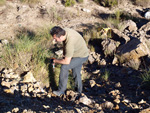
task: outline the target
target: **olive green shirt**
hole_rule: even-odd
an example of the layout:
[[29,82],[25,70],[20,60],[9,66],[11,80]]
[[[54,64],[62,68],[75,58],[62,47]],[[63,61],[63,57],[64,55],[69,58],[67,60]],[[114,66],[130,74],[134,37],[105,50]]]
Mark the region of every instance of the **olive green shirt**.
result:
[[64,49],[64,56],[67,57],[87,57],[89,55],[89,51],[85,42],[85,41],[81,35],[76,31],[68,28],[64,28],[64,29],[66,32],[66,39],[63,43]]

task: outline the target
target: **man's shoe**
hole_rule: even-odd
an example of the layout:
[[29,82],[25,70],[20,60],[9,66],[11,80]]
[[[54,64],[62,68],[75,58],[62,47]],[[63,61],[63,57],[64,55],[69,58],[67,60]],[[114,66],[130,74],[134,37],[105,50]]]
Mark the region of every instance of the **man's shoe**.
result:
[[64,94],[65,93],[58,90],[57,91],[53,91],[53,95],[54,94],[58,96],[60,96]]

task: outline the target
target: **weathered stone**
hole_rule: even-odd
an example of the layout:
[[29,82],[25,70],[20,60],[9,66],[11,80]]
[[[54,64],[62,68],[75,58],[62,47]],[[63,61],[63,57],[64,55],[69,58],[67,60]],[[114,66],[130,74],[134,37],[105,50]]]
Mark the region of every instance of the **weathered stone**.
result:
[[76,92],[69,90],[71,91],[67,91],[66,94],[66,99],[69,101],[75,101],[75,100],[78,95]]
[[138,104],[143,104],[147,102],[142,99],[139,103],[138,101]]
[[120,108],[118,104],[112,109],[116,110],[120,110],[118,109]]
[[114,90],[108,93],[111,94],[112,96],[116,96],[121,93],[120,92],[119,90]]
[[130,42],[130,38],[126,35],[125,35],[122,33],[117,29],[112,29],[112,39],[116,41],[119,41],[121,43],[119,44],[124,44],[128,42],[129,40]]
[[10,88],[11,82],[2,81],[1,84],[3,86]]
[[117,49],[116,55],[118,58],[120,62],[120,63],[124,64],[123,63],[126,65],[135,69],[139,69],[138,68],[140,64],[140,62],[139,58],[141,57],[149,54],[149,51],[147,51],[147,47],[143,44],[145,43],[140,43],[142,42],[138,39],[134,39],[128,42],[128,43],[121,46]]
[[98,104],[97,103],[94,105],[96,109],[101,110],[103,108]]
[[17,85],[19,81],[15,80],[14,80],[12,81],[11,82],[11,86],[16,86]]
[[114,102],[118,104],[120,103],[120,100],[119,99],[115,99]]
[[97,83],[93,80],[90,80],[89,82],[91,87],[95,86],[96,84]]
[[85,12],[90,13],[91,11],[91,10],[84,8],[80,9]]
[[99,63],[99,65],[104,66],[107,64],[105,59],[101,59]]
[[8,44],[10,42],[8,40],[4,39],[2,40],[0,40],[0,42],[4,45]]
[[114,98],[119,99],[120,99],[120,95],[118,95]]
[[24,85],[22,85],[21,84],[20,89],[22,92],[26,92],[28,87],[27,86],[25,83]]
[[51,107],[47,105],[43,105],[44,108],[47,109]]
[[78,112],[76,113],[82,113],[81,109],[77,108],[74,109]]
[[150,113],[150,108],[146,108],[148,109],[141,110],[139,113]]
[[96,74],[100,73],[100,70],[96,70],[91,73]]
[[30,71],[28,72],[27,73],[23,78],[23,81],[21,82],[36,82],[36,80],[31,72]]
[[18,78],[21,77],[17,74],[13,74],[9,77],[13,79],[13,78],[16,79],[14,78]]
[[12,111],[14,113],[18,113],[19,112],[19,108],[13,108]]
[[130,32],[137,31],[138,27],[137,29],[137,26],[135,22],[131,20],[126,20],[128,21],[123,21],[125,22],[121,23],[123,27],[123,31],[126,27]]
[[126,103],[130,103],[131,101],[127,99],[125,99],[121,102]]
[[111,102],[107,101],[106,102],[101,104],[102,109],[108,109],[112,110],[114,106],[115,105]]
[[4,89],[3,91],[8,94],[14,94],[14,90],[8,89]]
[[116,89],[117,88],[121,87],[121,83],[119,82],[115,84]]
[[51,98],[51,94],[49,92],[47,95],[48,98]]
[[129,105],[130,105],[132,109],[139,109],[138,105],[135,103],[129,103]]
[[40,82],[37,82],[33,84],[34,89],[35,88],[37,88],[41,87]]
[[112,62],[113,65],[116,64],[120,63],[118,62],[118,58],[115,56]]
[[88,59],[89,63],[92,64],[95,60],[95,59],[92,54],[93,53],[90,53]]
[[28,86],[28,91],[29,93],[33,92],[34,89],[31,85],[29,88]]
[[103,40],[101,44],[102,44],[103,48],[103,49],[105,56],[111,55],[115,52],[117,47],[118,47],[120,43],[111,39],[106,39],[104,40]]
[[79,100],[79,102],[85,104],[85,105],[89,105],[92,104],[92,100],[90,99],[85,95],[83,96],[81,96]]
[[63,55],[63,50],[59,50],[54,53],[59,57],[62,57]]

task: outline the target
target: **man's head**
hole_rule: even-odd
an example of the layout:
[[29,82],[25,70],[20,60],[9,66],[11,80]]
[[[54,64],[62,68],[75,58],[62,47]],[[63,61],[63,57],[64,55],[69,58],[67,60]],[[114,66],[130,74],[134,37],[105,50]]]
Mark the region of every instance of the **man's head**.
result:
[[57,26],[53,27],[50,31],[51,36],[52,34],[53,39],[57,41],[58,42],[64,41],[65,39],[64,38],[66,37],[64,37],[66,33],[66,31],[61,28],[62,27]]

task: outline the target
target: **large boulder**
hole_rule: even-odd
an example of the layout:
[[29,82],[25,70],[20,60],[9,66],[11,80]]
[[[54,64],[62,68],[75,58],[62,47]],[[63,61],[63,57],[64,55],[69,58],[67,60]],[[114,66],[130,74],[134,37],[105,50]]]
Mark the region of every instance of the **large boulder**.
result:
[[126,66],[133,67],[131,68],[138,69],[140,64],[140,60],[139,59],[144,56],[149,55],[150,53],[149,49],[146,43],[149,43],[145,41],[149,41],[145,39],[147,38],[141,37],[141,39],[136,39],[138,38],[133,39],[127,43],[121,46],[117,49],[116,55],[118,59],[120,64],[124,64]]
[[120,25],[122,28],[122,30],[125,30],[126,29],[130,31],[130,32],[137,31],[138,27],[137,29],[137,26],[135,22],[131,20],[126,20],[128,21],[122,21],[124,22],[120,23]]
[[105,56],[110,55],[112,55],[116,50],[116,49],[120,44],[120,42],[112,40],[113,39],[106,39],[102,41],[101,45],[102,45]]
[[122,44],[124,44],[128,42],[129,40],[130,42],[130,38],[126,35],[125,35],[117,29],[112,29],[112,30],[111,34],[112,32],[111,36],[112,34],[112,39],[116,41],[118,41]]

